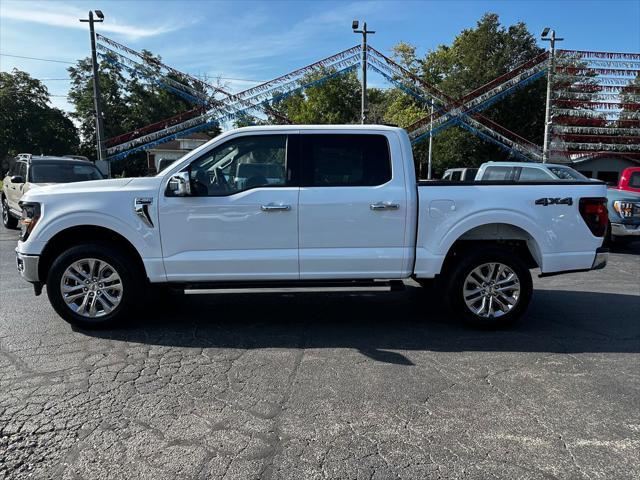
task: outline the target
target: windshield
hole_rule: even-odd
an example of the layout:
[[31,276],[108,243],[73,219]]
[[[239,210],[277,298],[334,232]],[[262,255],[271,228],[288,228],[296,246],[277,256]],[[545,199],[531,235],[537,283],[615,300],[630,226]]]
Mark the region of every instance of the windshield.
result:
[[30,173],[30,182],[35,183],[67,183],[103,179],[104,177],[94,165],[90,164],[78,164],[62,162],[40,163],[31,164]]
[[588,178],[577,171],[569,167],[548,166],[548,170],[552,173],[558,178],[564,180],[588,180]]

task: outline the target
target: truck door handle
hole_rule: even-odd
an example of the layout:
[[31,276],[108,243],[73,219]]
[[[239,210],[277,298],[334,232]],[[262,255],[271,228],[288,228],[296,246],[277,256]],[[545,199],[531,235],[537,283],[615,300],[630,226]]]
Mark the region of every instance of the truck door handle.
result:
[[375,211],[382,210],[398,210],[399,208],[399,204],[388,202],[376,202],[378,203],[370,204],[370,209]]
[[279,211],[290,211],[291,209],[291,205],[268,203],[270,204],[263,205],[261,206],[261,210],[266,212]]

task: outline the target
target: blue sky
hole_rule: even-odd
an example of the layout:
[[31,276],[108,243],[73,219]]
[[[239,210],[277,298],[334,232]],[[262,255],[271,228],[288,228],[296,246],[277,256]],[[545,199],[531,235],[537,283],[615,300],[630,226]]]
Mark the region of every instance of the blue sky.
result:
[[[188,73],[221,76],[231,90],[240,90],[277,76],[358,43],[361,39],[350,31],[351,19],[365,19],[376,34],[371,37],[370,44],[387,53],[395,43],[403,41],[416,45],[421,55],[441,44],[448,44],[464,28],[472,27],[484,12],[498,12],[504,25],[524,21],[532,32],[540,32],[544,26],[551,26],[566,39],[559,48],[590,50],[640,52],[640,0],[608,1],[513,0],[493,1],[280,1],[236,2],[196,0],[171,1],[167,0],[126,1],[122,0],[82,1],[21,1],[1,0],[0,5],[0,54],[0,69],[6,71],[16,67],[44,80],[53,95],[52,103],[66,110],[71,109],[64,97],[68,87],[66,64],[14,58],[5,55],[29,56],[71,62],[89,55],[89,38],[87,25],[77,21],[91,9],[101,9],[106,16],[105,23],[97,25],[98,32],[139,50],[145,48],[161,55],[166,63]],[[371,78],[373,84],[383,86],[383,79]]]

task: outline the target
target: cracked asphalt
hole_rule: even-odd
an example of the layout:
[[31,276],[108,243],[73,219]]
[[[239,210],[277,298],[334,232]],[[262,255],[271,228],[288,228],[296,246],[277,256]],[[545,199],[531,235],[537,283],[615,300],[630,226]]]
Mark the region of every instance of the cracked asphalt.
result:
[[73,479],[410,479],[638,479],[640,468],[640,246],[613,255],[606,270],[535,280],[537,289],[528,314],[517,327],[499,332],[469,330],[437,308],[437,301],[412,283],[402,292],[369,291],[228,293],[187,295],[182,300],[150,299],[139,317],[124,328],[101,331],[75,330],[55,315],[45,296],[36,297],[15,271],[13,251],[18,233],[0,228],[0,478]]

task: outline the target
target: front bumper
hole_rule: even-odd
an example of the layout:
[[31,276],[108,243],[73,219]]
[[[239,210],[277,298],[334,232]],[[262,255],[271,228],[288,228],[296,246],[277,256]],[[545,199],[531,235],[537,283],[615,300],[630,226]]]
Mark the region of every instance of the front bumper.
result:
[[38,271],[39,261],[40,256],[36,255],[31,255],[23,254],[17,251],[16,252],[16,262],[18,271],[25,280],[32,283],[36,283],[40,282]]
[[640,224],[636,225],[629,224],[615,223],[611,223],[611,227],[612,231],[611,232],[612,236],[617,237],[636,236],[640,236]]

